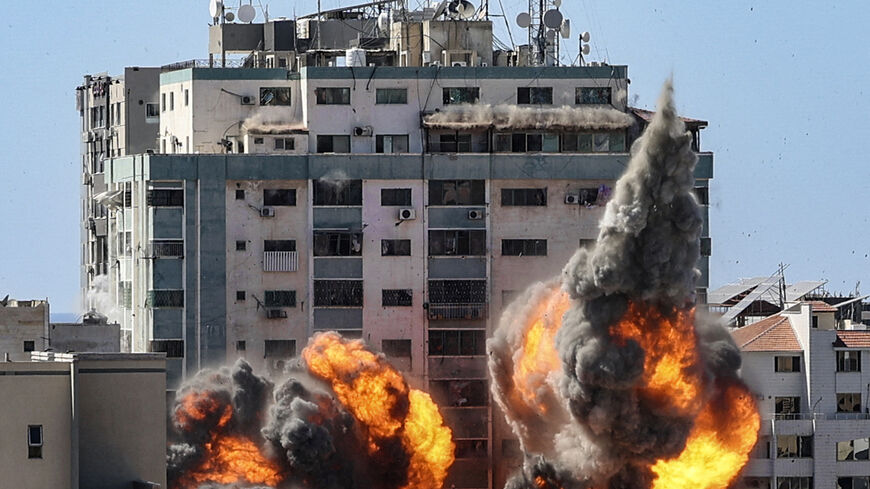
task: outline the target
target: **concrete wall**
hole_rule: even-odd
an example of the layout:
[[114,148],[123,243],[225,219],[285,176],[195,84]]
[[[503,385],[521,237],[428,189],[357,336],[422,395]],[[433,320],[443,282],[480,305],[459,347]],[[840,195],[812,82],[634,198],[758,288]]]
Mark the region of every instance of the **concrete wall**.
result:
[[46,346],[46,339],[48,335],[49,307],[48,303],[44,301],[19,301],[11,300],[9,304],[5,307],[0,306],[0,360],[7,352],[13,361],[25,361],[30,359],[30,353],[25,351],[25,341],[33,341],[34,351],[42,351]]
[[51,323],[49,330],[49,345],[55,352],[120,352],[120,328],[118,324],[97,325],[64,323]]

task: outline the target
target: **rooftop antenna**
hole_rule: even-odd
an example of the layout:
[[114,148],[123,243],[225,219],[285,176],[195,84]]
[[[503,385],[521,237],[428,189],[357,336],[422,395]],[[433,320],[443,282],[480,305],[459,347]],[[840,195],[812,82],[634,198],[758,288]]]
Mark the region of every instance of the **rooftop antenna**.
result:
[[529,7],[528,12],[523,12],[518,15],[516,21],[518,26],[524,29],[528,29],[528,42],[531,48],[531,64],[539,66],[554,66],[559,64],[559,50],[560,38],[567,38],[570,34],[570,22],[566,20],[559,9],[562,0],[529,0]]
[[250,4],[244,4],[239,7],[237,14],[240,21],[245,23],[249,23],[254,20],[256,16],[256,12],[253,6],[249,3]]

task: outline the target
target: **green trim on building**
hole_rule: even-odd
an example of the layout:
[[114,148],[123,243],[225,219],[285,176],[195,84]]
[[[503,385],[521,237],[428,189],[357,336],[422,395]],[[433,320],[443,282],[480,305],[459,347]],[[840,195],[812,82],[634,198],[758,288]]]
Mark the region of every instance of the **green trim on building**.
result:
[[457,79],[462,80],[491,79],[623,79],[627,77],[628,67],[624,65],[619,66],[545,67],[449,67],[434,66],[422,67],[397,67],[393,66],[373,67],[302,67],[300,71],[302,78],[315,79],[348,79],[367,80],[371,78],[378,79]]

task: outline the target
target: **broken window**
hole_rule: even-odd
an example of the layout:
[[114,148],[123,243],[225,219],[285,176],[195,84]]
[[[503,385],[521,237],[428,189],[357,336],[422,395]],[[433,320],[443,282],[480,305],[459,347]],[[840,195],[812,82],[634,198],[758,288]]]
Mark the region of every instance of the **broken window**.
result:
[[517,87],[517,104],[546,104],[548,105],[553,103],[553,87]]
[[439,406],[460,407],[483,406],[488,405],[488,388],[486,380],[435,380],[430,382],[430,393],[433,399]]
[[547,239],[504,239],[502,242],[502,256],[547,256]]
[[429,230],[429,256],[482,256],[486,254],[486,230]]
[[611,87],[579,87],[575,89],[575,104],[611,104],[612,96],[612,92]]
[[148,206],[157,207],[172,207],[183,206],[184,201],[183,197],[184,193],[182,189],[149,189],[147,195],[146,202]]
[[701,256],[707,257],[711,256],[712,246],[712,242],[711,238],[707,237],[701,237],[700,240],[700,252]]
[[296,244],[295,240],[264,240],[264,252],[290,251],[296,251]]
[[314,280],[314,305],[319,307],[328,306],[362,307],[363,303],[363,280]]
[[777,449],[777,454],[776,458],[811,458],[813,455],[813,436],[783,435],[779,435],[776,437]]
[[777,489],[813,489],[813,477],[783,477],[779,476],[776,478],[777,484]]
[[280,137],[276,137],[274,140],[274,149],[278,151],[291,151],[295,149],[295,139],[291,137],[284,138]]
[[438,152],[453,153],[472,152],[472,136],[468,133],[448,133],[438,135],[438,148],[433,148]]
[[35,351],[35,341],[33,340],[25,340],[23,343],[23,351],[26,352],[31,352]]
[[43,436],[43,425],[28,425],[27,435],[28,455],[28,459],[42,458]]
[[412,192],[410,188],[385,188],[381,190],[381,206],[402,206],[407,207],[412,205],[412,197],[411,199]]
[[485,205],[485,185],[484,180],[429,180],[429,205]]
[[868,476],[853,476],[849,477],[837,477],[837,485],[835,489],[868,489]]
[[410,339],[384,339],[382,342],[382,352],[388,357],[410,358],[412,355],[412,347]]
[[290,87],[261,87],[259,91],[260,106],[287,106],[291,105],[291,91]]
[[769,437],[759,437],[758,441],[750,454],[751,457],[754,458],[766,459],[770,458],[770,449],[771,443]]
[[407,88],[386,88],[384,89],[376,89],[376,104],[407,104]]
[[486,303],[486,280],[429,280],[429,302],[437,304],[442,303],[477,304]]
[[184,341],[179,339],[173,340],[152,340],[150,343],[150,352],[161,352],[166,353],[166,358],[180,358],[184,357]]
[[361,256],[362,246],[362,233],[330,231],[314,231],[314,256]]
[[487,457],[487,440],[454,440],[455,448],[454,454],[456,458],[482,458]]
[[846,413],[861,413],[861,393],[837,393],[837,412]]
[[381,256],[411,256],[411,239],[390,239],[388,240],[381,240]]
[[296,344],[295,340],[265,340],[264,345],[264,356],[267,358],[293,358],[296,354]]
[[785,396],[783,397],[775,397],[775,413],[777,419],[796,419],[799,417],[800,409],[800,397],[792,396]]
[[800,372],[800,356],[774,356],[774,362],[775,372]]
[[296,294],[295,290],[266,290],[264,294],[264,302],[266,307],[296,307]]
[[428,333],[429,345],[428,349],[429,355],[438,356],[477,356],[485,354],[485,343],[486,339],[484,330],[446,330],[430,329]]
[[443,96],[443,104],[476,103],[479,99],[479,93],[480,91],[479,87],[452,87],[448,88],[443,88],[442,92]]
[[868,455],[870,455],[870,440],[867,438],[857,439],[837,442],[837,461],[868,460]]
[[330,206],[334,205],[347,206],[358,206],[362,205],[362,180],[313,180],[313,206]]
[[296,189],[263,189],[264,201],[264,206],[296,206]]
[[771,481],[769,477],[743,477],[743,486],[747,489],[771,489]]
[[318,135],[316,140],[317,142],[317,153],[350,153],[350,135]]
[[596,187],[592,188],[582,188],[578,190],[578,201],[580,205],[590,206],[594,205],[598,203],[599,192],[599,188]]
[[346,87],[320,87],[315,89],[316,104],[335,105],[350,105],[350,88]]
[[[836,351],[837,363],[837,372],[861,372],[861,351]],[[814,316],[815,319],[817,316]]]
[[702,205],[709,205],[709,187],[694,187],[694,191],[699,204]]
[[547,188],[516,188],[514,189],[506,188],[501,189],[501,206],[547,206]]
[[407,153],[409,150],[408,135],[376,135],[376,153]]
[[382,307],[403,307],[412,306],[412,301],[413,293],[411,289],[382,289]]

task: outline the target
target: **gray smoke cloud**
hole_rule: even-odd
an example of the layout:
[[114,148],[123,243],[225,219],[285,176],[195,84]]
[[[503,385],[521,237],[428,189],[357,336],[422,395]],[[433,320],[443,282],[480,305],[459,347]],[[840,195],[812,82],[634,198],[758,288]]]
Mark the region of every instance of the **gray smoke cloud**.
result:
[[460,104],[449,105],[438,112],[424,116],[424,123],[427,127],[457,129],[487,127],[491,126],[498,130],[505,129],[533,129],[598,130],[615,130],[628,128],[634,121],[632,116],[614,108],[606,107],[574,107],[570,106],[552,107],[527,107],[504,104],[495,105],[483,104]]
[[242,125],[242,129],[247,132],[259,134],[278,134],[292,131],[305,129],[305,123],[303,122],[297,108],[284,106],[266,107],[261,106],[256,111],[243,121]]
[[[614,341],[609,330],[627,313],[630,303],[643,303],[655,308],[668,318],[688,309],[694,301],[702,215],[693,192],[696,157],[691,148],[691,139],[674,107],[672,83],[667,81],[659,99],[657,112],[642,136],[632,145],[630,163],[616,185],[604,212],[596,245],[578,250],[563,269],[559,282],[534,285],[503,313],[499,327],[488,345],[493,394],[526,453],[524,470],[507,485],[512,489],[535,488],[536,476],[548,482],[548,487],[616,489],[649,487],[653,479],[649,466],[657,459],[677,456],[684,447],[696,415],[639,397],[637,388],[643,377],[645,352],[636,340]],[[570,296],[571,306],[561,319],[554,342],[563,369],[537,385],[536,399],[544,404],[546,416],[525,403],[516,393],[519,388],[511,377],[526,325],[541,297],[550,296],[559,285]],[[697,315],[695,325],[701,363],[692,367],[704,382],[704,388],[710,390],[715,378],[735,378],[741,357],[729,334],[712,321]]]

